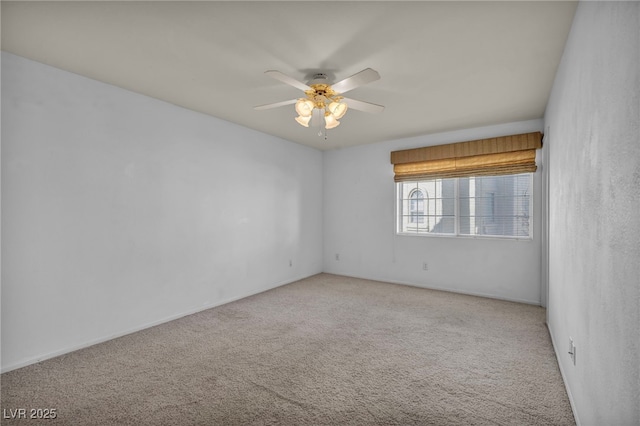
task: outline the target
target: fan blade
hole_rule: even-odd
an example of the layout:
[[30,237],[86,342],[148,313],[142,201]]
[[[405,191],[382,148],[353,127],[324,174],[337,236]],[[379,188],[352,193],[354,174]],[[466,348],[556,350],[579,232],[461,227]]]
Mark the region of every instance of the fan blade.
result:
[[306,91],[311,89],[309,86],[295,79],[276,70],[270,70],[265,72],[265,74],[275,79],[285,83],[301,90]]
[[291,100],[283,101],[275,103],[256,106],[253,108],[256,110],[262,110],[274,108],[287,105],[294,104],[296,103],[298,99],[293,99]]
[[331,86],[334,91],[338,93],[344,93],[348,91],[352,90],[358,87],[380,79],[380,76],[378,72],[370,68],[367,68],[341,81],[336,83]]
[[356,100],[348,98],[343,98],[343,102],[347,104],[348,108],[370,113],[380,113],[386,108],[383,106],[367,102]]

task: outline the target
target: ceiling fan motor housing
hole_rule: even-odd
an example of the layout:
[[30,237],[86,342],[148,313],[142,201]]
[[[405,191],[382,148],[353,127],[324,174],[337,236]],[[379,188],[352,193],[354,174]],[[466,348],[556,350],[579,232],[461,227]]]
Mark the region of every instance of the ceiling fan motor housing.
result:
[[308,86],[312,89],[306,91],[307,98],[313,101],[317,109],[324,109],[328,102],[341,100],[338,96],[339,94],[334,91],[328,83],[328,78],[326,74],[322,73],[317,73],[313,75],[313,79],[308,82]]
[[312,79],[308,83],[309,87],[315,84],[328,84],[328,76],[324,73],[318,73],[314,74]]

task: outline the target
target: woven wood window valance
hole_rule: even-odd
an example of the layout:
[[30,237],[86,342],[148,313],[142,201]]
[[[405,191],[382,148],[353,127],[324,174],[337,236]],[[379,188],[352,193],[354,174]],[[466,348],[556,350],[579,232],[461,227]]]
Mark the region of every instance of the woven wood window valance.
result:
[[540,132],[485,139],[391,152],[391,162],[394,166],[395,182],[410,180],[512,174],[531,172],[535,172],[537,168],[535,161],[537,149],[542,147],[542,136]]

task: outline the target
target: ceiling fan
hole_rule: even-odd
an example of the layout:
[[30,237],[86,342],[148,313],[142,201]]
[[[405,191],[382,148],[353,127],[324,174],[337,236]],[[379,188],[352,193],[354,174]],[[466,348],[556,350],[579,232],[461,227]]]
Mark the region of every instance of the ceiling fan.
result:
[[325,129],[331,129],[336,127],[340,124],[338,120],[344,116],[348,108],[371,113],[379,113],[384,110],[384,106],[344,97],[342,94],[361,86],[380,79],[379,73],[369,67],[349,77],[334,84],[330,84],[327,75],[323,73],[318,73],[313,76],[312,80],[305,84],[279,71],[273,70],[266,71],[265,74],[275,79],[304,91],[305,97],[253,107],[257,110],[263,110],[288,105],[295,104],[295,109],[299,116],[294,119],[302,126],[308,127],[313,117],[313,122],[320,124],[320,119],[325,118]]

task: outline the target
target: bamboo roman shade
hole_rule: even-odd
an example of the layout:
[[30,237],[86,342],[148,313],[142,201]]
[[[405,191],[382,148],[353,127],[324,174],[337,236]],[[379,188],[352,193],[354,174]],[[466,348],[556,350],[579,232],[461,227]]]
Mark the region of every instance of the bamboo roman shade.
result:
[[410,180],[495,175],[515,174],[536,171],[536,150],[542,147],[542,136],[540,132],[530,133],[442,145],[391,152],[391,162],[394,166],[395,182]]

